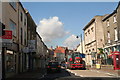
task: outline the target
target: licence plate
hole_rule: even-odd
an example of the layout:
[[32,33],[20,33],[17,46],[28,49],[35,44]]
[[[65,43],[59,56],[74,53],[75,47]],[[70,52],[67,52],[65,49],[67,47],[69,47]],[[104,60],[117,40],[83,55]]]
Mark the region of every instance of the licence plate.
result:
[[51,69],[55,69],[57,68],[53,68]]

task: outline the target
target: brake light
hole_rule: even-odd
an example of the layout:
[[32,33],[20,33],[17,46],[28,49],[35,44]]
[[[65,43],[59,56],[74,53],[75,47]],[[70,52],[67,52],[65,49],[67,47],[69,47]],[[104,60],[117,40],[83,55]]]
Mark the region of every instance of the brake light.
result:
[[49,68],[50,68],[50,66],[46,66]]
[[60,67],[59,65],[58,67]]

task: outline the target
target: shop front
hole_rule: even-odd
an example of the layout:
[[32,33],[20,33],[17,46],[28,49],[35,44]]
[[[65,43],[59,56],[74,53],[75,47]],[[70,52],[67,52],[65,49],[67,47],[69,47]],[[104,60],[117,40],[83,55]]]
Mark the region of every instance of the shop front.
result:
[[14,75],[17,74],[17,57],[18,49],[18,45],[15,43],[11,43],[10,47],[8,44],[7,47],[5,45],[3,46],[5,51],[4,50],[4,55],[5,55],[3,59],[4,59],[5,68],[4,73],[5,71],[5,76],[6,78]]
[[113,45],[115,46],[111,46],[104,48],[105,57],[106,59],[105,60],[107,65],[113,65],[113,61],[112,54],[114,53],[111,53],[116,51],[120,52],[120,45]]

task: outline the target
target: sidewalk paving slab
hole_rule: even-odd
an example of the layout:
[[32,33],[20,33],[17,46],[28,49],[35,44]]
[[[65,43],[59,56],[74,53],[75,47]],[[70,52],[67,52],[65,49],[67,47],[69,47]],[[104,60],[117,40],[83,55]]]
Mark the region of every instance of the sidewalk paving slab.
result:
[[39,71],[35,71],[37,70],[33,71],[30,71],[19,74],[13,76],[8,78],[5,79],[7,80],[34,80],[42,78],[45,74],[43,74]]

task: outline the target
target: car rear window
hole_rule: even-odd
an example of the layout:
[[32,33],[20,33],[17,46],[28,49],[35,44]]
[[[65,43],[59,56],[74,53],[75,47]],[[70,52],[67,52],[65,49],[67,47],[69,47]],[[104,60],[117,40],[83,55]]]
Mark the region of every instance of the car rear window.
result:
[[51,62],[47,65],[59,65],[59,63],[57,62]]

